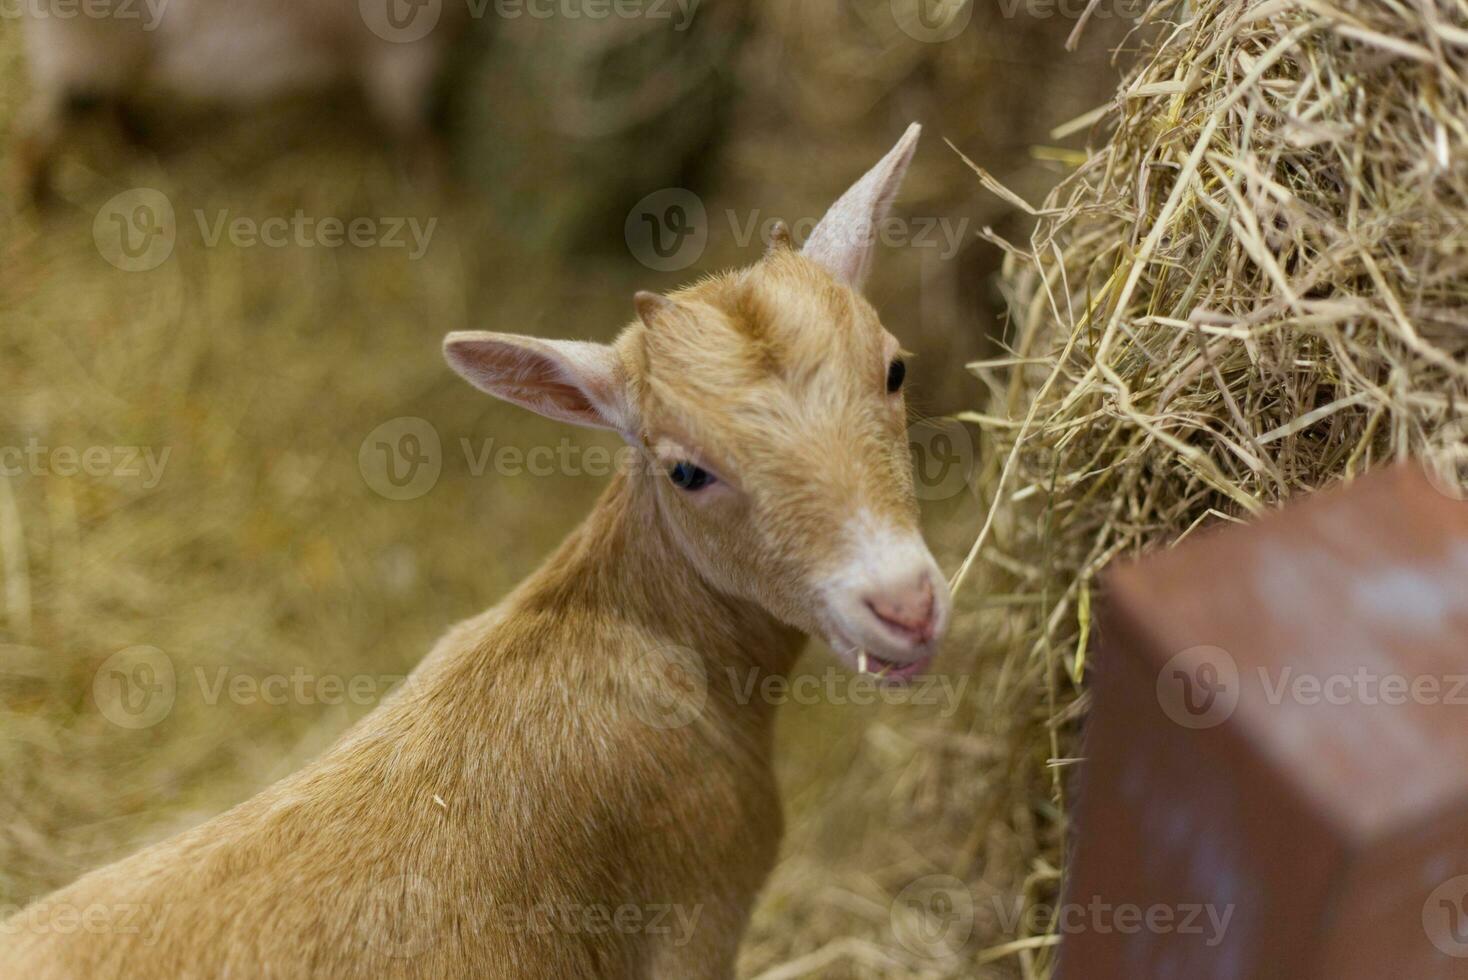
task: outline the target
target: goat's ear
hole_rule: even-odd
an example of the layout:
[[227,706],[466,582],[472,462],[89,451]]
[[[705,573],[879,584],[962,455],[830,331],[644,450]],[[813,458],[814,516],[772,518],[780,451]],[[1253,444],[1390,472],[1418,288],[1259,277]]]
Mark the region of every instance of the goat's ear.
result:
[[627,433],[632,428],[625,374],[616,351],[610,345],[575,341],[556,341],[524,336],[477,331],[453,332],[444,339],[444,356],[453,369],[475,386],[499,398],[556,420]]
[[916,122],[910,126],[891,151],[836,201],[808,237],[802,253],[827,269],[838,278],[858,290],[863,286],[867,277],[880,223],[886,218],[913,156],[922,129]]

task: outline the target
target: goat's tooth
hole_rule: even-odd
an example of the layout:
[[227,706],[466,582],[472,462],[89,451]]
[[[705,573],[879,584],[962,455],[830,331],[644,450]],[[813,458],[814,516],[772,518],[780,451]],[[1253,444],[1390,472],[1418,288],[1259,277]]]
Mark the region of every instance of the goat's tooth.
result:
[[857,661],[859,673],[868,673],[868,655],[866,651],[858,651]]

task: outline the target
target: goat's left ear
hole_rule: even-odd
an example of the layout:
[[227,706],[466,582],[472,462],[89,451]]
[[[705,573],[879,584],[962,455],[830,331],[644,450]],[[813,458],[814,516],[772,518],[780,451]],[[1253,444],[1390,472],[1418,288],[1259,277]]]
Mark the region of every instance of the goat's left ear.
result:
[[479,389],[547,417],[584,426],[606,428],[625,433],[632,429],[625,374],[615,349],[607,344],[549,340],[525,336],[476,331],[452,332],[444,340],[444,356],[454,370]]
[[922,127],[915,123],[910,126],[891,151],[835,202],[809,236],[802,251],[805,256],[815,261],[853,288],[861,289],[867,277],[880,223],[887,217],[915,151]]

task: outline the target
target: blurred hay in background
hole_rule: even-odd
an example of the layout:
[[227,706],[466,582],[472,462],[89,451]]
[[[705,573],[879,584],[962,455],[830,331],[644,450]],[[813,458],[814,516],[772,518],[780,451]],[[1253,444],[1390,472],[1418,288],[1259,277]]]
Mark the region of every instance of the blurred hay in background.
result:
[[[1147,14],[1160,29],[1109,105],[1077,126],[1095,125],[1097,149],[1034,209],[1035,229],[1025,244],[1007,244],[1003,281],[1013,315],[1007,353],[974,367],[989,391],[984,409],[967,417],[982,428],[986,468],[980,487],[992,509],[960,577],[982,598],[980,664],[998,662],[998,677],[981,689],[974,726],[954,737],[1001,745],[974,833],[974,858],[991,881],[998,867],[1015,872],[997,887],[1018,889],[1031,904],[1055,902],[1064,855],[1065,816],[1098,572],[1115,557],[1174,543],[1207,524],[1248,518],[1292,496],[1409,456],[1427,460],[1449,493],[1461,494],[1468,477],[1468,26],[1462,6],[1428,0],[1401,3],[1203,0],[1158,3]],[[1042,915],[1006,949],[1026,977],[1047,975],[1053,943]]]
[[532,16],[527,12],[492,23],[489,49],[464,67],[453,99],[466,176],[527,245],[544,249],[584,251],[604,246],[609,231],[618,232],[632,202],[653,190],[674,185],[703,190],[726,141],[730,107],[738,94],[734,67],[748,32],[745,5],[737,0],[698,1],[689,10],[672,1],[644,4],[648,16]]

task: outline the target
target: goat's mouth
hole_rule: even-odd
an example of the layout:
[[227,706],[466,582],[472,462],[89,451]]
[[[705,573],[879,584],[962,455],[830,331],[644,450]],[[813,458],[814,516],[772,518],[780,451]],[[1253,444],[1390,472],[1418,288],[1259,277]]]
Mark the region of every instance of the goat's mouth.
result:
[[923,673],[929,668],[934,658],[934,654],[928,654],[911,661],[901,662],[886,659],[861,649],[844,646],[838,647],[839,655],[853,667],[859,674],[869,675],[884,684],[902,684]]

